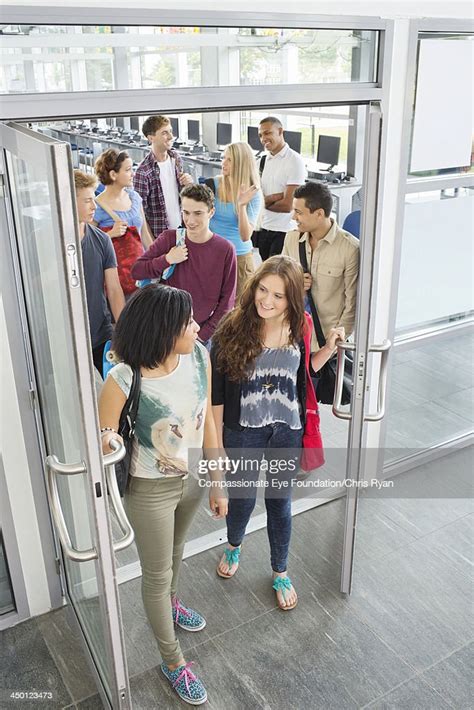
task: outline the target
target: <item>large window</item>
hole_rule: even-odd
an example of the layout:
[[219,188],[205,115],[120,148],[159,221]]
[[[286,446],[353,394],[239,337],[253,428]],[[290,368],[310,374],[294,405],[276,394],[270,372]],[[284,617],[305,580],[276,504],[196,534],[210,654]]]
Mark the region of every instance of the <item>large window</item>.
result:
[[1,40],[0,93],[93,91],[131,88],[140,89],[180,87],[359,82],[375,81],[377,31],[250,28],[68,26],[3,26]]

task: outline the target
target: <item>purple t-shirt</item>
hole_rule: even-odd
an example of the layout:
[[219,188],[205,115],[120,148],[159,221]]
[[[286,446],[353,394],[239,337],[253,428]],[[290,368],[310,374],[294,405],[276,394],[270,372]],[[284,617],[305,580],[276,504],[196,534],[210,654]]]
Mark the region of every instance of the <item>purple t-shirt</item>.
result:
[[[211,337],[222,316],[234,306],[236,283],[236,257],[234,248],[226,239],[214,234],[207,242],[200,244],[186,238],[185,242],[188,249],[188,259],[176,265],[172,275],[164,284],[188,291],[192,295],[194,318],[201,327],[199,337],[204,343]],[[132,268],[132,276],[136,279],[159,278],[169,265],[165,256],[176,243],[176,230],[165,230],[154,242],[145,254],[139,258]]]

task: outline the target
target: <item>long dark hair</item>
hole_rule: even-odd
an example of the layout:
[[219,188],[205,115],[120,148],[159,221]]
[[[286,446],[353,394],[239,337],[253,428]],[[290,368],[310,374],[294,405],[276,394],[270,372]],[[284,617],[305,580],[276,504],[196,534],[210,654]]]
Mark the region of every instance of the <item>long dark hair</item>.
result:
[[255,292],[262,278],[269,275],[278,275],[285,283],[285,293],[288,303],[286,319],[290,328],[290,342],[294,344],[301,340],[305,321],[304,316],[304,297],[303,270],[300,264],[290,257],[278,255],[270,258],[263,263],[247,283],[238,305],[222,319],[213,336],[213,343],[217,349],[217,368],[226,373],[231,380],[240,380],[248,377],[256,357],[263,351],[264,320],[258,315],[255,304]]
[[152,284],[136,292],[126,305],[117,322],[113,338],[113,348],[119,359],[136,368],[143,367],[151,369],[163,362],[172,352],[177,339],[189,323],[192,312],[192,302],[190,294],[186,291],[171,287]]

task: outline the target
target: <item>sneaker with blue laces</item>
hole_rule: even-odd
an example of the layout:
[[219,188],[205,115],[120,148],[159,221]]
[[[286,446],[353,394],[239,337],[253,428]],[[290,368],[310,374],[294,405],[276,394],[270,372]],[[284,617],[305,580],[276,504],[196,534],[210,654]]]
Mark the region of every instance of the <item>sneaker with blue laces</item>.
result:
[[206,625],[206,621],[203,616],[194,610],[185,606],[178,597],[172,597],[172,611],[174,623],[181,628],[192,632],[201,631]]
[[194,662],[190,662],[180,666],[174,670],[170,670],[166,664],[162,663],[160,667],[164,675],[170,682],[172,686],[181,699],[189,704],[196,705],[201,705],[207,701],[207,693],[202,682],[195,676],[189,668]]

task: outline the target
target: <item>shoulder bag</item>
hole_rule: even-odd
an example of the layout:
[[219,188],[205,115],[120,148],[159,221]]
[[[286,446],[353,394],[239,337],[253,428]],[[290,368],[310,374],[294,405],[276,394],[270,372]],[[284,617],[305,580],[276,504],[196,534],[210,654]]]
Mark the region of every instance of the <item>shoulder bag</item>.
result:
[[311,337],[312,328],[310,315],[306,314],[306,324],[304,336],[305,352],[306,388],[306,413],[305,424],[302,441],[302,453],[300,463],[301,469],[306,472],[316,469],[324,464],[324,453],[322,439],[320,431],[320,421],[316,396],[310,373]]
[[[335,384],[336,380],[337,356],[336,354],[324,364],[315,377],[312,377],[318,401],[324,404],[332,404],[334,399]],[[344,405],[350,403],[352,390],[353,376],[353,364],[352,353],[346,350],[345,357],[345,362],[342,398],[341,403]],[[320,349],[326,344],[326,340],[324,336],[315,304],[310,289],[306,294],[310,308],[317,339]],[[306,256],[305,241],[299,243],[299,255],[301,264],[305,272],[309,273],[308,265]]]
[[133,372],[131,385],[129,394],[121,413],[119,422],[118,433],[122,438],[126,451],[124,458],[115,465],[115,470],[119,492],[122,497],[126,490],[128,482],[132,451],[133,440],[135,435],[135,427],[140,397],[141,381],[141,374],[139,369],[132,368]]
[[[131,275],[131,268],[144,251],[139,232],[135,226],[128,226],[126,232],[121,236],[112,238],[111,240],[116,254],[119,279],[125,296],[131,294],[137,289],[135,281]],[[96,197],[96,203],[111,217],[114,222],[119,221],[124,221],[111,209],[102,204],[100,197]],[[98,227],[105,232],[110,231],[113,227],[108,226]]]

